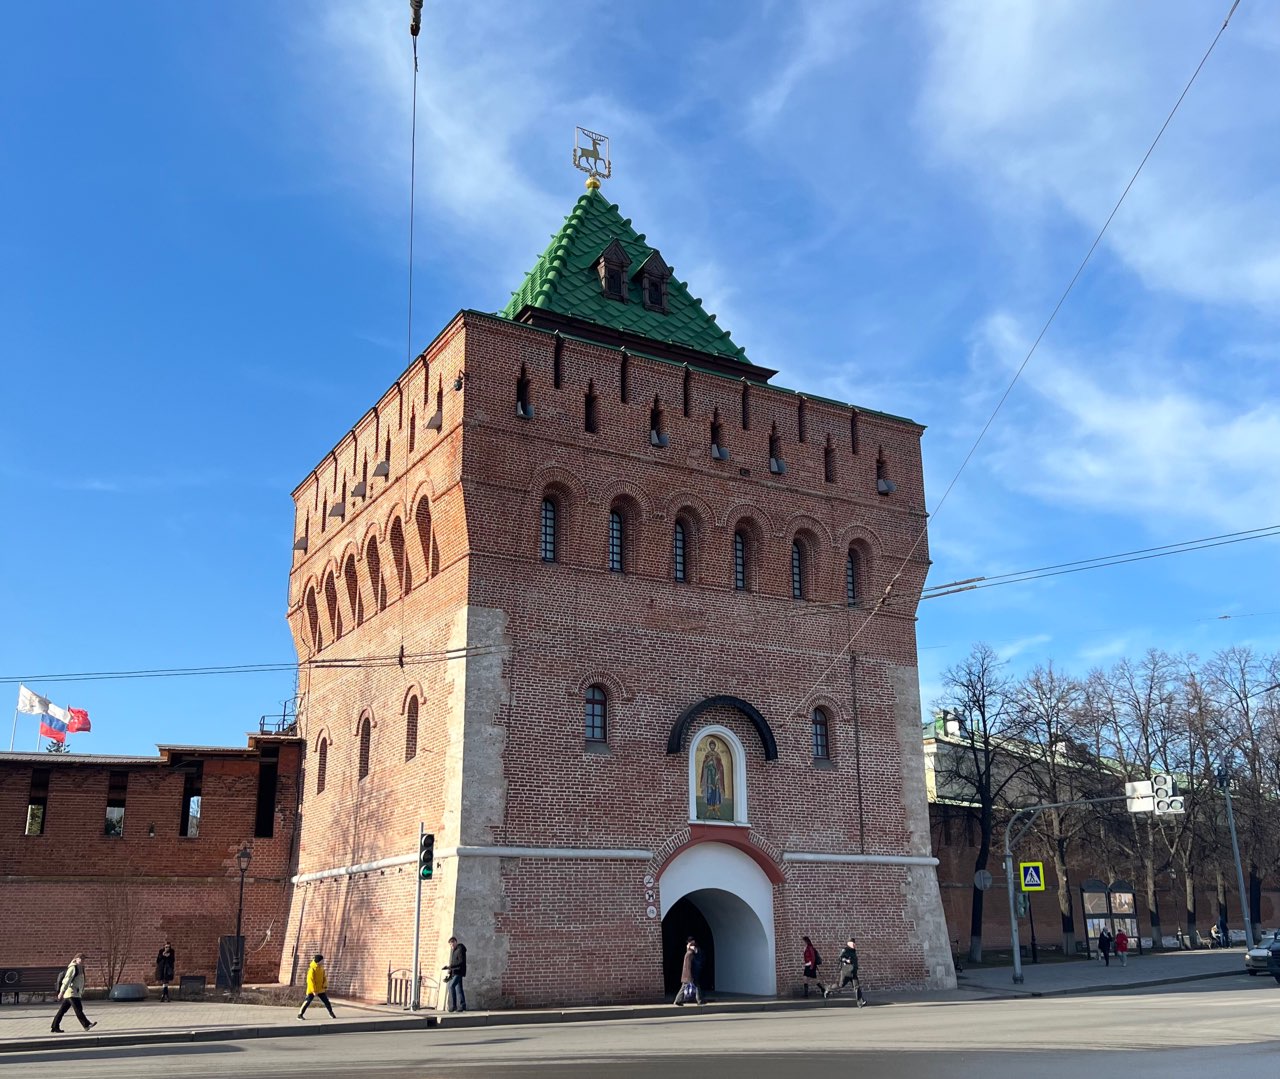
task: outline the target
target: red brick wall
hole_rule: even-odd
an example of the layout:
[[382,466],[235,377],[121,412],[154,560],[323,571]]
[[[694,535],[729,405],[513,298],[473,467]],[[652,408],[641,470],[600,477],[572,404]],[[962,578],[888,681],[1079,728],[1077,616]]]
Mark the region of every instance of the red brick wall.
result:
[[[110,905],[129,904],[136,912],[125,980],[151,981],[155,955],[167,936],[178,955],[177,974],[205,974],[212,985],[216,967],[218,936],[234,933],[239,883],[235,854],[246,844],[254,853],[245,884],[243,931],[246,941],[246,981],[274,981],[279,967],[287,903],[287,882],[296,818],[299,745],[282,745],[273,838],[254,838],[258,775],[257,759],[207,757],[204,762],[200,836],[179,836],[183,779],[161,761],[124,764],[69,763],[50,756],[51,779],[44,834],[25,836],[32,763],[0,760],[0,866],[4,867],[6,926],[0,946],[0,965],[30,966],[62,964],[80,947],[92,953],[88,966],[91,985],[102,978],[101,965],[106,948],[102,912]],[[129,772],[123,837],[103,835],[109,771]]]

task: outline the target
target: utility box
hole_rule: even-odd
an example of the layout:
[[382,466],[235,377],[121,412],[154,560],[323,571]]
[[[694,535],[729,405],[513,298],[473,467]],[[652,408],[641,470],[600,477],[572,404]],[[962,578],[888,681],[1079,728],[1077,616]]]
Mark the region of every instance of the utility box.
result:
[[183,975],[179,980],[178,997],[182,1000],[202,1000],[205,994],[206,986],[206,977],[202,975]]

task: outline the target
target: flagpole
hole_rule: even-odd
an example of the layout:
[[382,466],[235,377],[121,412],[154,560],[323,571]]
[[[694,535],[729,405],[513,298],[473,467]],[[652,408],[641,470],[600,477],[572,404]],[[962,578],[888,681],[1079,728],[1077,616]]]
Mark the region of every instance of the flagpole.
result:
[[12,732],[11,733],[10,752],[13,752],[15,743],[19,712],[15,706]]

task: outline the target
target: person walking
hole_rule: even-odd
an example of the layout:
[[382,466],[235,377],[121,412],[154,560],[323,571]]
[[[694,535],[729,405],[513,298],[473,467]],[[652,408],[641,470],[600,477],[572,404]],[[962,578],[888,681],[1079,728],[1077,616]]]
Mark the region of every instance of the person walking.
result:
[[174,979],[175,975],[176,956],[170,941],[166,940],[156,956],[155,978],[162,988],[160,1000],[164,1002],[170,1002],[169,985]]
[[867,1002],[861,987],[859,977],[859,961],[855,937],[850,936],[839,956],[839,978],[837,984],[826,989],[823,996],[829,996],[842,990],[851,983],[855,989],[858,1008],[864,1007]]
[[61,1022],[68,1010],[74,1009],[75,1014],[84,1029],[88,1030],[97,1025],[96,1021],[88,1020],[83,1010],[82,1001],[85,980],[84,965],[84,953],[77,953],[68,965],[59,982],[58,993],[60,1005],[51,1025],[51,1033],[62,1033]]
[[810,982],[816,983],[819,992],[825,996],[826,988],[819,977],[818,970],[822,962],[821,956],[808,936],[801,936],[804,943],[803,963],[804,997],[808,998]]
[[687,938],[686,949],[682,962],[681,983],[673,1003],[680,1006],[693,998],[699,1006],[704,1003],[701,988],[701,978],[703,963],[703,957],[695,938],[691,936]]
[[467,948],[454,936],[449,938],[450,952],[448,964],[442,968],[447,973],[446,978],[447,993],[446,1004],[446,1011],[467,1011],[463,981],[467,972]]
[[1129,938],[1126,932],[1122,928],[1115,934],[1114,949],[1122,967],[1127,967],[1127,955],[1129,948]]
[[1105,965],[1109,967],[1110,953],[1114,939],[1109,929],[1104,927],[1099,934],[1098,943],[1099,955]]
[[305,1019],[305,1014],[312,1001],[318,997],[325,1007],[331,1018],[337,1018],[327,995],[327,975],[323,965],[323,954],[316,953],[308,968],[306,985],[307,994],[298,1014],[297,1019]]

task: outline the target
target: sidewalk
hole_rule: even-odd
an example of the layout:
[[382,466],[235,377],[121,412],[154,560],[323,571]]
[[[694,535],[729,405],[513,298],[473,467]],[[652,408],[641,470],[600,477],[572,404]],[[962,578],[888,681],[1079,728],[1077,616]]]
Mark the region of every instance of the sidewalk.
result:
[[[411,1014],[391,1007],[335,1000],[336,1021],[314,1004],[304,1021],[297,1020],[294,1007],[182,1001],[125,1003],[94,1000],[85,1002],[86,1015],[99,1024],[90,1032],[81,1031],[72,1013],[65,1016],[62,1035],[50,1034],[49,1027],[57,1003],[0,1007],[0,1062],[10,1052],[367,1032],[402,1031],[666,1017],[691,1012],[665,1003],[512,1011],[445,1013],[426,1011]],[[1130,956],[1127,968],[1088,960],[1024,966],[1024,984],[1013,985],[1011,967],[968,969],[959,975],[959,988],[949,991],[869,992],[873,1007],[1106,992],[1222,977],[1245,979],[1242,948],[1219,951],[1177,952]],[[853,1007],[852,998],[721,1000],[696,1009],[698,1015]]]
[[959,987],[981,997],[1053,996],[1148,987],[1200,979],[1233,976],[1245,979],[1243,946],[1220,950],[1176,951],[1130,955],[1125,967],[1113,956],[1109,967],[1096,960],[1080,960],[1039,964],[1023,963],[1024,982],[1020,985],[1013,984],[1013,967],[969,968],[958,975]]

